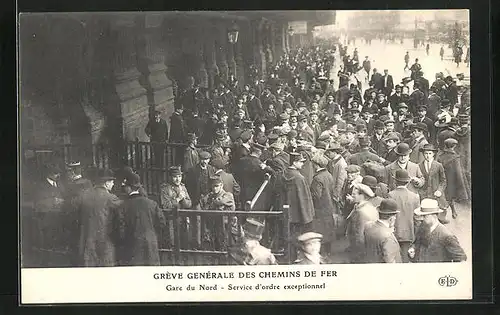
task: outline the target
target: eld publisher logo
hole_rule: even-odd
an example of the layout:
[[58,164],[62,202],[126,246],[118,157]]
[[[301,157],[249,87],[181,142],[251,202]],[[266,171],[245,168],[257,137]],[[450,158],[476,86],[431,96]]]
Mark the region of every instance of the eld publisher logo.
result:
[[439,285],[445,287],[450,287],[455,286],[458,282],[458,280],[454,277],[448,275],[446,276],[440,277],[438,280]]

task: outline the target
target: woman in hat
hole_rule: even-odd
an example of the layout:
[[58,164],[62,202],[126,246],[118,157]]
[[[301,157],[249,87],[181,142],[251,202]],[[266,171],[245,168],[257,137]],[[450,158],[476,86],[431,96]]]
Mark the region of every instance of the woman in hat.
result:
[[446,218],[446,210],[449,206],[445,196],[445,192],[447,185],[447,179],[442,164],[436,161],[435,157],[437,150],[432,144],[427,144],[420,149],[424,156],[424,160],[418,165],[424,177],[425,181],[424,185],[419,189],[419,194],[422,199],[427,198],[432,198],[438,200],[440,208],[444,210],[442,217],[440,217],[440,221],[445,224],[449,222]]
[[355,205],[353,209],[346,218],[347,224],[347,228],[346,235],[349,242],[349,246],[347,250],[350,258],[350,263],[363,263],[365,254],[365,241],[364,232],[367,222],[378,220],[378,213],[376,209],[368,200],[374,197],[375,195],[369,186],[359,183],[354,183],[353,186],[352,199]]
[[420,224],[417,230],[415,242],[409,247],[408,254],[412,262],[459,262],[466,261],[467,257],[456,236],[447,229],[444,225],[439,222],[438,215],[443,211],[439,206],[437,200],[433,199],[423,199],[419,207],[414,210],[415,218]]
[[400,263],[401,261],[400,246],[393,232],[397,215],[400,212],[398,206],[394,200],[390,199],[383,199],[377,209],[379,218],[378,220],[367,223],[364,231],[364,241],[366,254],[364,258],[363,262],[368,263]]
[[445,193],[446,198],[452,210],[452,216],[454,219],[459,215],[456,211],[454,201],[470,201],[470,187],[468,184],[461,161],[461,157],[455,150],[458,144],[458,140],[451,138],[444,140],[445,147],[437,159],[443,166],[447,182]]

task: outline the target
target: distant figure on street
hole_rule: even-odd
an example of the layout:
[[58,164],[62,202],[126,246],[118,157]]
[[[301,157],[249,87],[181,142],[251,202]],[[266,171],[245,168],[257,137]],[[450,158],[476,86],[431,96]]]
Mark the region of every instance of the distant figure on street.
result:
[[409,68],[408,63],[409,65],[410,55],[409,57],[409,52],[407,51],[404,57],[405,65],[404,70],[408,69]]
[[426,46],[426,51],[427,57],[429,55],[429,51],[430,47],[429,42]]
[[439,55],[440,53],[441,62],[443,60],[444,52],[444,48],[445,47],[441,46],[440,51]]

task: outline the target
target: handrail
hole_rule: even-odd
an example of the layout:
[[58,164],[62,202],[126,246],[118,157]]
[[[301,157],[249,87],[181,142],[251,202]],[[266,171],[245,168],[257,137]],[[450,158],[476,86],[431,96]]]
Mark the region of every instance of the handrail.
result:
[[247,201],[245,205],[245,208],[248,210],[252,210],[255,205],[255,204],[260,197],[262,193],[268,184],[271,176],[269,175],[271,174],[267,173],[265,175],[265,179],[264,181],[255,195],[251,201]]
[[[181,209],[177,209],[177,212],[181,213],[192,214],[203,214],[226,215],[254,215],[258,216],[260,215],[267,216],[271,215],[272,216],[278,216],[283,214],[283,211],[275,211],[271,212],[267,211],[253,211],[250,213],[247,211],[238,210],[234,211],[216,210],[203,210]],[[163,211],[170,211],[174,209],[172,209],[163,209]]]

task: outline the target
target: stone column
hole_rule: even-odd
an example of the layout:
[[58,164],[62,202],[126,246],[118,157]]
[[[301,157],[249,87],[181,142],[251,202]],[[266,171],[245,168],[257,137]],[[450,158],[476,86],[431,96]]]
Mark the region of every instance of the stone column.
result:
[[203,31],[205,40],[204,45],[204,53],[206,69],[208,74],[208,84],[209,90],[213,88],[215,84],[215,79],[219,74],[219,69],[216,62],[215,43],[214,32],[216,29],[208,27]]
[[266,63],[266,69],[270,69],[273,65],[274,60],[273,47],[273,39],[274,37],[272,33],[272,27],[271,22],[267,21],[264,25],[264,43],[265,47]]
[[[134,140],[138,138],[143,141],[147,140],[144,130],[149,114],[148,98],[146,89],[140,84],[139,79],[141,74],[138,70],[136,51],[134,46],[136,37],[136,25],[134,16],[128,15],[116,15],[111,20],[111,33],[115,39],[112,64],[114,71],[114,89],[118,105],[109,109],[107,115],[109,128],[117,128],[121,125],[122,129],[120,135],[123,140]],[[154,72],[160,72],[155,69]]]
[[168,120],[173,111],[174,98],[172,81],[166,76],[167,68],[165,64],[165,54],[163,46],[161,42],[161,27],[163,19],[162,15],[154,14],[147,14],[141,22],[138,49],[139,58],[138,59],[139,69],[143,75],[144,81],[144,85],[147,90],[148,101],[150,113],[158,109],[162,114],[163,118]]
[[263,37],[264,30],[264,26],[265,22],[262,18],[261,20],[253,20],[252,25],[254,45],[255,63],[257,68],[259,72],[260,77],[266,77],[267,73],[266,64],[266,57],[264,49],[264,35]]
[[216,45],[216,55],[217,65],[219,69],[219,74],[221,78],[224,82],[227,82],[229,69],[227,61],[226,51],[226,47],[228,43],[227,30],[224,22],[218,22],[218,25],[216,31],[217,36],[215,41]]

